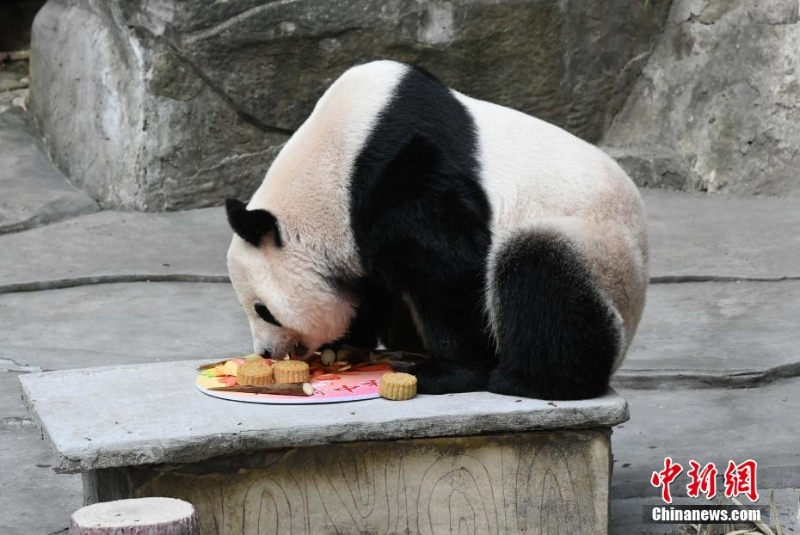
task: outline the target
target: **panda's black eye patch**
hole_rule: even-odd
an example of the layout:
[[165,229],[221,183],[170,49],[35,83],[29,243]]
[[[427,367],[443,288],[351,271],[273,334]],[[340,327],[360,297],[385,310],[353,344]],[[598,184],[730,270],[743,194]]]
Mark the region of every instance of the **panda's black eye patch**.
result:
[[255,303],[254,308],[255,312],[265,321],[278,327],[282,327],[281,323],[275,318],[266,306],[261,303]]

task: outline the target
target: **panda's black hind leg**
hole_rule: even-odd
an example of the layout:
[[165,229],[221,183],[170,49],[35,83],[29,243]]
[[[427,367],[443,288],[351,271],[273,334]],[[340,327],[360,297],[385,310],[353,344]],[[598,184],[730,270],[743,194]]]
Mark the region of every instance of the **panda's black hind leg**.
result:
[[550,231],[530,231],[507,239],[497,250],[493,258],[489,297],[495,315],[493,323],[498,349],[499,363],[489,376],[488,389],[495,393],[554,400],[585,399],[600,396],[606,391],[615,358],[620,348],[620,329],[618,317],[596,288],[591,273],[582,256],[568,240]]

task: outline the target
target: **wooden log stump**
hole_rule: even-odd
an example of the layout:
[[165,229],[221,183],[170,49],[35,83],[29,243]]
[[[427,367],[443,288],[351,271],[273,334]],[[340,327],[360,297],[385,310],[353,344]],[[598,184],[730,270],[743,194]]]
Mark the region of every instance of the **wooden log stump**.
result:
[[190,503],[178,499],[153,497],[149,498],[129,499],[99,503],[82,508],[71,515],[70,522],[69,535],[114,535],[121,533],[128,535],[201,535],[201,529],[193,507]]

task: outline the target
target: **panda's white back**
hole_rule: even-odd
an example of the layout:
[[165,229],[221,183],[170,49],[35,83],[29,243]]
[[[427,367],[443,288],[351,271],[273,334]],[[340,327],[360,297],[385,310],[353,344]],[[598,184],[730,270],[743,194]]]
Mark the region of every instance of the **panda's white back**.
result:
[[394,90],[409,67],[393,61],[377,61],[350,69],[335,81],[317,103],[312,113],[287,142],[269,169],[263,182],[251,199],[248,209],[263,208],[274,213],[289,233],[304,236],[310,246],[324,247],[339,262],[357,268],[352,261],[355,256],[355,246],[347,218],[350,201],[349,182],[355,160],[378,121],[380,112],[389,104]]
[[[549,123],[506,107],[471,98],[454,91],[455,96],[470,112],[478,132],[480,172],[481,180],[492,208],[492,223],[496,249],[503,237],[520,230],[549,228],[570,239],[584,251],[603,291],[621,315],[625,333],[623,344],[627,349],[641,315],[648,275],[647,267],[648,249],[644,207],[636,186],[614,160],[596,147]],[[615,361],[615,370],[623,362],[624,350]]]
[[549,123],[512,109],[469,97],[454,91],[457,98],[467,108],[474,119],[478,133],[482,182],[492,206],[494,228],[499,231],[511,229],[529,224],[543,218],[567,216],[579,217],[594,221],[613,219],[635,230],[640,226],[643,214],[639,195],[634,184],[613,160],[596,147]]
[[[481,182],[491,203],[493,229],[500,231],[515,228],[544,217],[567,215],[583,217],[594,221],[614,219],[634,231],[641,226],[643,215],[640,199],[633,183],[612,159],[592,145],[551,124],[512,109],[452,92],[466,108],[474,120],[478,135]],[[287,143],[271,167],[262,185],[253,197],[250,206],[270,209],[301,232],[310,224],[315,229],[341,217],[349,207],[348,188],[354,162],[409,66],[391,61],[377,61],[352,68],[334,82],[319,101],[313,112]],[[328,237],[338,237],[342,229],[331,228]]]

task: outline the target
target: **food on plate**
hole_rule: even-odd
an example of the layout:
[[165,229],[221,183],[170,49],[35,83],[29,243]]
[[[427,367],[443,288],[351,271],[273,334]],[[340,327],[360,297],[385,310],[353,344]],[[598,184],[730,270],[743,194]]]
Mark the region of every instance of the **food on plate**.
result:
[[237,376],[238,370],[245,361],[245,360],[241,358],[227,360],[224,365],[222,370],[224,375],[231,376]]
[[[268,359],[259,359],[247,360],[239,366],[236,372],[237,383],[242,386],[262,386],[267,385],[273,382],[273,365]],[[303,382],[301,381],[289,381],[292,382]]]
[[417,378],[410,374],[399,372],[390,372],[382,375],[379,384],[379,393],[381,397],[392,400],[407,400],[415,397],[417,390]]
[[[404,355],[403,351],[367,350],[346,346],[337,350],[329,349],[314,353],[302,359],[291,359],[288,355],[282,360],[267,358],[257,354],[252,354],[199,366],[198,386],[204,391],[229,392],[258,395],[267,394],[282,396],[303,396],[334,399],[351,395],[359,397],[366,395],[374,396],[378,394],[380,374],[392,371],[392,361]],[[417,394],[414,387],[390,385],[381,387],[388,390],[387,398],[394,399],[407,399]],[[386,383],[391,383],[392,379],[387,379]],[[403,376],[407,374],[391,374]]]
[[284,360],[275,363],[272,367],[272,371],[275,383],[301,383],[308,382],[310,377],[309,366],[306,362],[295,360]]
[[311,383],[305,383],[270,384],[259,386],[242,386],[238,385],[222,387],[213,387],[208,389],[212,391],[233,392],[256,394],[288,395],[297,396],[311,396],[315,393]]
[[321,363],[325,366],[329,366],[333,365],[336,360],[336,353],[331,349],[326,349],[321,353],[320,358]]

